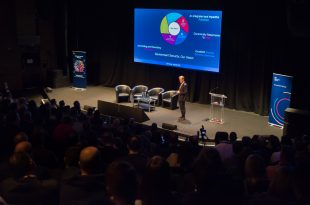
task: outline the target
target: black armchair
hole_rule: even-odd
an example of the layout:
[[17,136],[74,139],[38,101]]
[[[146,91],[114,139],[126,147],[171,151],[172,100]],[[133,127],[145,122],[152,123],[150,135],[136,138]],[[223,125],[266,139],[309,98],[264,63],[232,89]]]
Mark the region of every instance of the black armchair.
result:
[[164,91],[164,89],[159,87],[154,87],[156,88],[153,88],[147,91],[148,96],[152,99],[156,101],[156,105],[161,105],[162,103],[162,94]]
[[143,92],[147,92],[148,88],[147,86],[143,85],[136,85],[138,86],[134,86],[131,91],[131,100],[133,104],[135,99],[136,100],[137,97],[141,97]]
[[116,95],[116,102],[118,103],[123,101],[128,102],[130,101],[131,88],[127,85],[118,85],[115,87]]
[[171,109],[175,109],[177,108],[178,96],[178,92],[175,90],[168,90],[170,91],[163,92],[162,95],[162,107],[169,107]]

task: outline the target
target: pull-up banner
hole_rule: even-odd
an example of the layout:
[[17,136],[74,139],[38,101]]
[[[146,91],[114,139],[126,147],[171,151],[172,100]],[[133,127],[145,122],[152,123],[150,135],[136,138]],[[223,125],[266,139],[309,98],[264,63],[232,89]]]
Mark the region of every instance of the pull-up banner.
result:
[[281,127],[283,127],[284,123],[284,110],[290,106],[291,97],[291,93],[292,83],[293,77],[291,76],[284,75],[273,73],[272,87],[271,94],[270,104],[269,117],[269,121],[268,119],[269,124],[274,125]]
[[86,52],[82,51],[72,51],[73,61],[73,87],[78,88],[86,88],[87,83],[86,74]]

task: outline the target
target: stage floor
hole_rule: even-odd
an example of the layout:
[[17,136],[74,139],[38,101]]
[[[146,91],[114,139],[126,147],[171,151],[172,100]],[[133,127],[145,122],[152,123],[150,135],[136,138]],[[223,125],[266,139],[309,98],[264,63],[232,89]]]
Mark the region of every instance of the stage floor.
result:
[[[261,116],[250,112],[238,111],[225,108],[224,111],[224,124],[219,124],[213,123],[208,120],[210,117],[210,105],[204,104],[186,102],[186,106],[187,112],[186,116],[187,120],[178,123],[178,118],[180,115],[180,109],[172,110],[160,107],[156,107],[155,111],[145,112],[150,119],[142,124],[150,125],[154,122],[156,122],[160,128],[163,123],[167,123],[177,125],[177,129],[176,132],[188,135],[195,135],[202,125],[206,128],[208,139],[214,139],[215,133],[218,131],[224,131],[228,132],[235,131],[240,139],[244,136],[249,136],[251,137],[256,134],[263,135],[269,135],[273,134],[281,138],[283,131],[282,129],[268,125],[268,116]],[[101,86],[88,86],[86,90],[77,90],[71,87],[67,87],[54,89],[48,95],[50,99],[55,98],[57,101],[64,100],[67,104],[72,105],[75,100],[78,100],[82,106],[87,105],[97,107],[97,100],[101,100],[116,103],[114,88]],[[124,105],[132,106],[132,103],[121,103]]]

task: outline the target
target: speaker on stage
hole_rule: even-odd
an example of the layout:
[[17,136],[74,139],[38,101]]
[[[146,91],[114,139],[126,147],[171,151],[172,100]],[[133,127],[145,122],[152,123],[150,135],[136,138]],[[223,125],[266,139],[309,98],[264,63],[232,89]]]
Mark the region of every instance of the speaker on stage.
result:
[[177,129],[177,125],[170,124],[166,123],[162,123],[162,128],[170,130],[176,130]]
[[130,107],[131,106],[122,105],[115,103],[108,102],[104,101],[98,100],[98,110],[99,110],[101,114],[111,116],[125,118],[129,119],[130,118],[134,118],[136,122],[143,122],[149,120],[149,118],[142,109],[138,108]]

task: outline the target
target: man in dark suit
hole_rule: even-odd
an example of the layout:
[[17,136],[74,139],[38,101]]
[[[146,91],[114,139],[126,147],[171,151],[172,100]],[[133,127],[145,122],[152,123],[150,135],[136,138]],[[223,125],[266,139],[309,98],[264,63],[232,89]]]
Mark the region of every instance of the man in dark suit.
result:
[[179,105],[181,113],[181,118],[180,116],[179,120],[185,120],[185,115],[186,111],[185,107],[185,103],[187,95],[188,87],[186,82],[185,81],[185,77],[183,76],[179,76],[179,80],[180,84],[178,91],[179,96],[178,97]]

